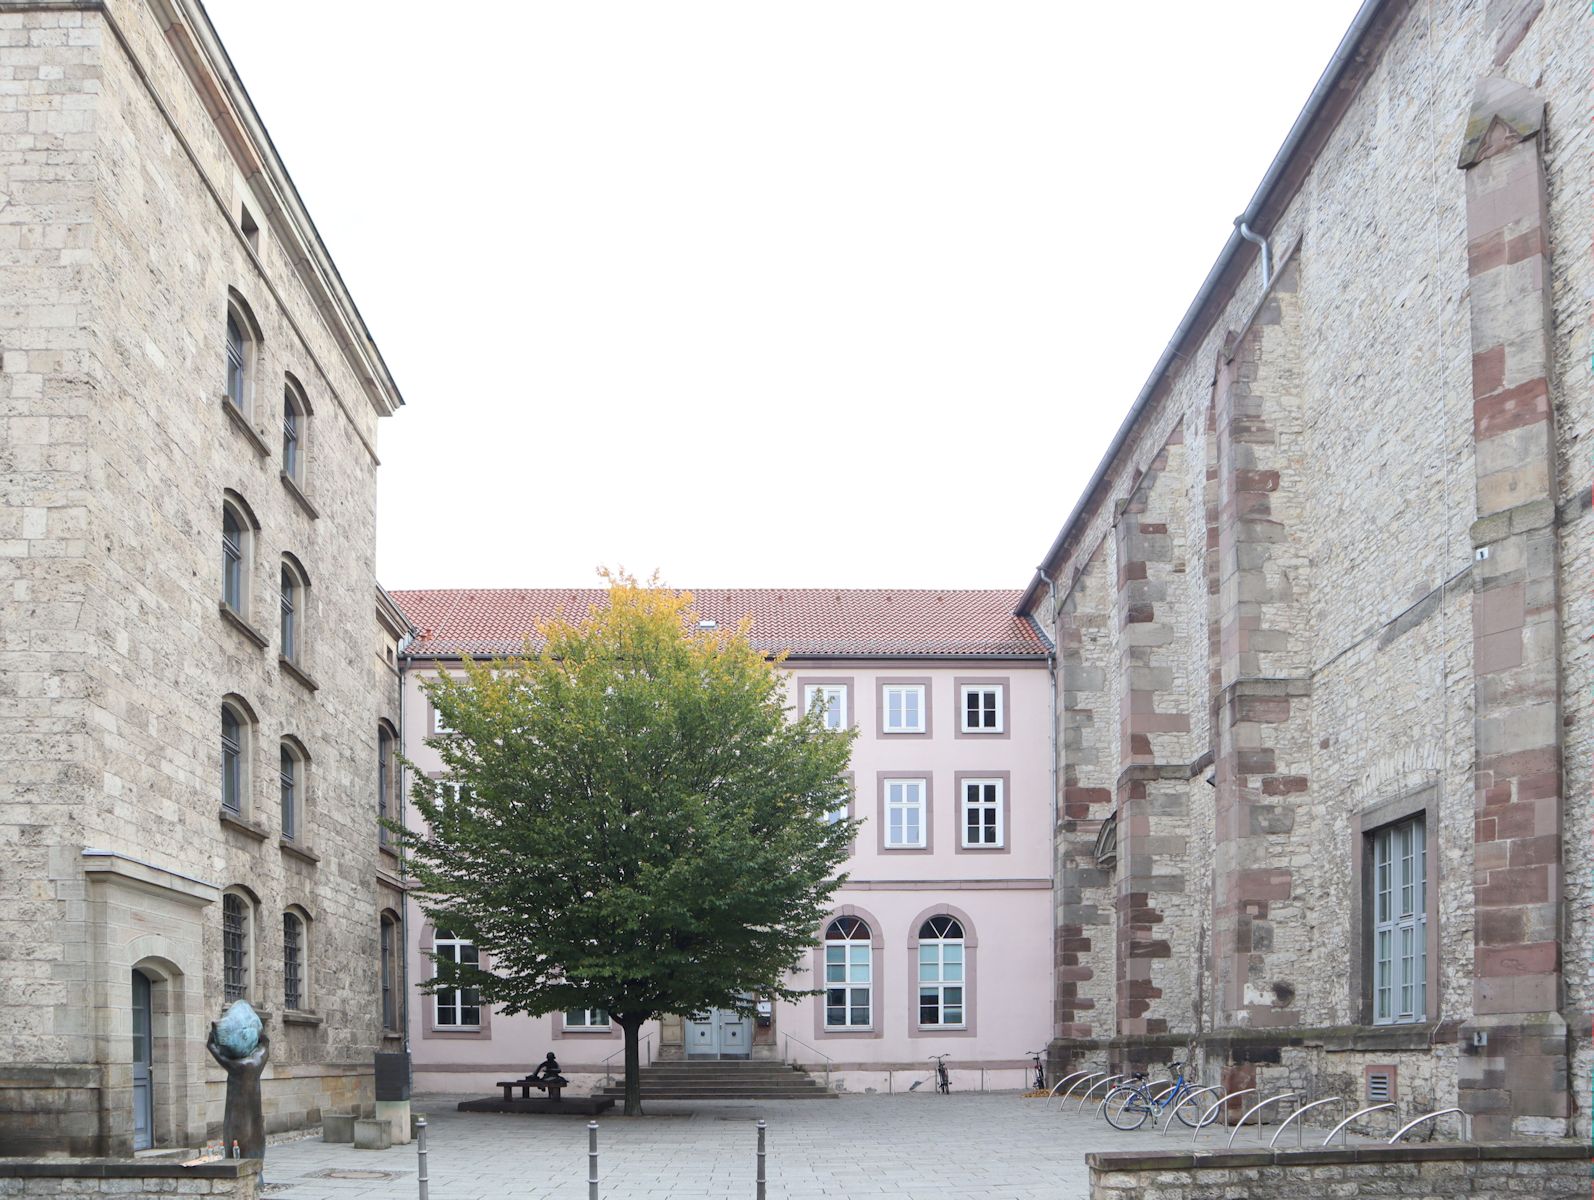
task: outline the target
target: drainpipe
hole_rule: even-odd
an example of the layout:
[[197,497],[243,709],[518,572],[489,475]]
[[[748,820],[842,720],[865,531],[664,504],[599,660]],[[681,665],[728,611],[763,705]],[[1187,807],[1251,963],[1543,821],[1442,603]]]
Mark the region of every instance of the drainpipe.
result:
[[[415,638],[412,630],[401,635],[396,652],[399,678],[399,688],[397,712],[398,738],[397,802],[395,808],[400,825],[406,824],[405,813],[407,790],[405,783],[405,700],[407,649]],[[399,948],[399,981],[400,993],[398,1003],[406,1059],[411,1062],[411,1077],[413,1081],[413,1063],[409,1057],[411,1053],[409,1007],[408,900],[407,887],[400,897]],[[401,845],[400,850],[400,879],[407,885],[407,858]]]
[[1254,233],[1249,227],[1243,214],[1235,219],[1234,224],[1243,239],[1260,247],[1262,279],[1262,285],[1264,292],[1271,282],[1271,257],[1270,246],[1266,239]]
[[1052,1023],[1055,1030],[1058,1015],[1056,986],[1058,921],[1056,898],[1059,881],[1057,871],[1056,830],[1058,811],[1058,789],[1060,781],[1057,726],[1058,714],[1057,631],[1056,584],[1044,569],[1037,568],[1037,573],[1047,584],[1052,647],[1048,652],[1047,666],[1050,683],[1049,694],[1050,813],[1049,840],[1050,873],[1053,883],[1053,910],[1050,921],[1051,947],[1050,973],[1052,977],[1051,998]]

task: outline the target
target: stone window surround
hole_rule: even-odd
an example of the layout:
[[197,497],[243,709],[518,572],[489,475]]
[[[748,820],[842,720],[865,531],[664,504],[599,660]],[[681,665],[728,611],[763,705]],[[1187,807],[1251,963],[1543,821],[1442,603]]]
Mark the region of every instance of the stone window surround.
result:
[[[227,693],[221,699],[221,709],[230,710],[237,722],[239,741],[239,770],[238,793],[239,807],[236,812],[229,810],[222,801],[225,793],[224,777],[225,766],[218,772],[217,779],[221,786],[218,791],[218,809],[224,819],[230,817],[247,825],[255,824],[254,783],[257,776],[255,758],[257,751],[259,721],[254,709],[244,697],[236,693]],[[273,780],[277,779],[277,772],[274,768],[268,775]],[[219,723],[220,709],[216,715]]]
[[223,402],[233,407],[252,426],[254,416],[256,385],[260,370],[261,354],[264,340],[261,328],[249,304],[237,289],[229,286],[227,290],[225,321],[228,317],[236,324],[244,342],[242,350],[243,394],[241,404],[235,406],[227,390],[224,358],[223,386],[221,390]]
[[[1435,780],[1387,799],[1370,803],[1352,815],[1350,826],[1353,879],[1350,921],[1356,950],[1350,957],[1348,1010],[1359,1025],[1381,1030],[1416,1027],[1434,1021],[1440,1008],[1440,953],[1441,937],[1439,899],[1442,871],[1440,848],[1440,783]],[[1428,843],[1426,894],[1427,979],[1425,1013],[1421,1021],[1374,1026],[1372,986],[1373,968],[1371,836],[1372,832],[1422,814]]]
[[[877,782],[877,851],[883,855],[933,854],[934,849],[933,782],[931,771],[882,770],[876,772]],[[888,846],[887,783],[894,780],[914,780],[923,784],[923,804],[922,809],[924,840],[923,846]]]
[[252,508],[241,493],[229,488],[223,490],[223,516],[231,512],[240,531],[239,595],[237,605],[229,604],[226,594],[225,579],[220,600],[221,606],[246,623],[250,620],[254,593],[253,578],[256,545],[262,526]]
[[[876,709],[875,735],[877,739],[928,738],[933,735],[933,678],[926,676],[879,676],[876,681]],[[923,702],[923,729],[918,731],[890,731],[886,727],[887,710],[885,696],[886,688],[896,686],[918,686],[922,688]]]
[[279,657],[291,667],[303,672],[306,654],[311,585],[309,575],[300,560],[290,551],[283,551],[279,571],[279,610],[281,579],[282,574],[290,575],[293,583],[293,654],[287,654],[289,647],[281,643],[280,612],[279,617]]
[[313,414],[306,389],[292,372],[285,371],[283,400],[284,410],[284,427],[286,423],[286,411],[290,396],[296,412],[295,433],[295,447],[296,469],[290,472],[285,458],[280,473],[285,482],[302,491],[306,480],[309,448],[309,435]]
[[[241,902],[244,925],[243,934],[243,987],[242,998],[263,1015],[266,1008],[261,998],[259,965],[260,961],[261,923],[259,919],[260,898],[244,884],[232,884],[221,890],[221,903],[216,910],[218,922],[224,920],[223,909],[227,895],[236,896]],[[225,937],[222,938],[222,978],[225,982],[226,966]],[[225,999],[225,983],[223,990],[224,1004],[229,1005],[233,1002]]]
[[279,749],[286,749],[295,761],[293,832],[291,838],[284,829],[278,829],[282,838],[295,846],[308,847],[310,843],[308,832],[309,805],[312,768],[311,757],[301,740],[293,734],[284,734],[280,740]]
[[[950,1037],[966,1038],[976,1036],[977,1001],[977,936],[973,922],[966,912],[952,905],[940,904],[923,910],[909,923],[908,950],[909,1007],[908,1038],[915,1039]],[[933,917],[942,915],[954,917],[963,928],[964,966],[963,993],[964,1023],[961,1027],[921,1026],[919,1022],[918,999],[918,950],[920,943],[919,932],[925,922]]]
[[[408,980],[406,965],[407,949],[404,944],[405,925],[398,911],[387,905],[378,912],[378,930],[379,934],[378,957],[379,976],[377,993],[378,1015],[382,1023],[382,1038],[402,1036],[402,1027],[408,1017],[405,991]],[[385,928],[391,928],[391,964],[394,978],[386,980],[381,977],[387,970],[387,964],[382,963],[380,939]],[[384,982],[389,986],[394,1012],[394,1023],[390,1027],[386,1022],[386,1016],[382,1002],[382,989]]]
[[[491,1006],[484,1002],[480,1006],[479,1025],[473,1028],[444,1026],[440,1028],[436,1023],[436,999],[434,995],[426,994],[421,1005],[422,1023],[421,1037],[425,1040],[491,1040]],[[419,950],[423,956],[427,956],[435,949],[436,931],[433,922],[426,922],[420,931]],[[490,969],[490,955],[478,947],[478,963],[484,969]]]
[[[955,853],[980,855],[997,854],[1010,854],[1014,840],[1012,826],[1011,775],[1009,771],[969,771],[955,772],[956,837],[953,841]],[[965,845],[964,796],[964,784],[971,781],[995,781],[1000,784],[998,825],[1001,837],[996,845]]]
[[[953,692],[957,709],[956,717],[953,723],[954,737],[960,739],[1009,739],[1011,735],[1011,701],[1012,695],[1011,676],[956,676],[953,680]],[[970,731],[963,728],[965,709],[964,711],[963,688],[976,687],[999,688],[1001,725],[999,730],[982,730]]]
[[[289,1013],[301,1018],[314,1017],[313,965],[314,931],[312,918],[308,910],[301,904],[295,902],[284,906],[283,916],[292,915],[299,921],[300,955],[299,969],[300,985],[299,1006],[294,1009],[288,1009],[286,999],[286,981],[284,977],[283,1005],[286,1020]],[[284,929],[283,962],[284,976],[286,972],[286,935]]]
[[846,719],[842,728],[858,728],[858,722],[856,698],[855,676],[797,676],[794,680],[796,706],[800,716],[806,713],[806,691],[808,687],[818,686],[841,687],[845,692]]
[[825,933],[832,921],[844,916],[856,917],[869,927],[871,952],[871,1025],[866,1028],[826,1028],[824,1021],[825,996],[823,991],[812,997],[814,1035],[816,1039],[842,1040],[849,1039],[879,1039],[884,1036],[885,1014],[884,998],[886,991],[883,963],[884,940],[881,922],[870,912],[851,903],[836,907],[824,920],[817,931],[811,956],[816,987],[823,988],[825,979],[824,958]]

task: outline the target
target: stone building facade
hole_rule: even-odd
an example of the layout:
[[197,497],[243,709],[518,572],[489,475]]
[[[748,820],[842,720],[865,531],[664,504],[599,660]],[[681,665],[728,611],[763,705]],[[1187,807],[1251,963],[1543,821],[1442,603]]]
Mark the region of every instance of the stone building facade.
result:
[[1210,1082],[1357,1097],[1384,1086],[1415,1109],[1460,1105],[1479,1136],[1589,1132],[1590,793],[1593,522],[1589,519],[1591,220],[1587,13],[1570,4],[1370,1],[1243,216],[1268,257],[1236,230],[1020,605],[1052,633],[1059,652],[1055,1060],[1060,1064],[1165,1062],[1192,1047]]
[[[829,917],[815,931],[815,948],[792,975],[792,987],[821,989],[795,1002],[774,1002],[756,1018],[729,1011],[667,1016],[643,1029],[650,1058],[778,1058],[823,1071],[832,1084],[850,1090],[900,1090],[928,1076],[930,1054],[946,1053],[956,1087],[1023,1087],[1030,1068],[1028,1053],[1044,1048],[1050,1028],[1052,782],[1049,775],[1050,650],[1032,623],[1012,613],[1018,592],[831,589],[713,589],[693,592],[695,611],[725,628],[749,618],[754,645],[786,655],[792,713],[823,696],[836,726],[855,728],[850,815],[863,820]],[[447,993],[412,997],[410,1034],[418,1089],[491,1092],[496,1080],[523,1075],[551,1049],[578,1087],[619,1070],[622,1036],[603,1014],[504,1015]],[[435,739],[446,736],[422,686],[439,672],[458,671],[461,658],[518,653],[547,617],[581,620],[606,592],[574,589],[446,589],[394,593],[417,634],[405,659],[405,748],[420,771],[441,778]],[[410,920],[413,980],[429,977],[434,953],[461,953],[456,941],[415,913]]]
[[383,915],[402,912],[395,864],[378,849],[379,748],[395,744],[402,617],[375,585],[376,426],[402,399],[199,4],[193,0],[0,0],[0,444],[0,1095],[0,1153],[123,1153],[144,1145],[196,1145],[220,1128],[224,1078],[203,1049],[209,1024],[236,995],[263,1009],[272,1052],[263,1087],[269,1130],[316,1121],[322,1108],[370,1105],[373,1051],[402,1045],[400,1011],[381,1019]]

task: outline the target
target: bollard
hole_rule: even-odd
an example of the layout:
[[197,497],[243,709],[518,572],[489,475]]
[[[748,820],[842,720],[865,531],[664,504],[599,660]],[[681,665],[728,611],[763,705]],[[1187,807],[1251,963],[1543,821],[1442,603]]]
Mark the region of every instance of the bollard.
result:
[[428,1200],[429,1188],[427,1148],[426,1139],[427,1123],[425,1117],[418,1117],[416,1121],[418,1168],[419,1200]]
[[595,1120],[588,1123],[589,1141],[589,1167],[588,1194],[589,1200],[598,1200],[599,1194],[598,1155],[598,1124]]
[[765,1200],[766,1196],[766,1123],[761,1118],[757,1123],[756,1200]]

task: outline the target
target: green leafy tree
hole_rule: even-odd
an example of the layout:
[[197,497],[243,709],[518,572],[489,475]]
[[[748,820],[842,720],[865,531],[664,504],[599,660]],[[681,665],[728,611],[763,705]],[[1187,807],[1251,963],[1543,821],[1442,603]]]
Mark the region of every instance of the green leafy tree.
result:
[[788,999],[811,993],[789,987],[788,979],[826,914],[858,822],[833,817],[846,806],[852,733],[826,730],[817,712],[791,719],[782,664],[751,646],[746,623],[735,629],[700,628],[688,594],[611,576],[609,601],[580,622],[549,621],[522,657],[465,665],[462,678],[442,676],[425,687],[455,735],[437,740],[449,787],[417,775],[412,799],[423,824],[390,827],[406,853],[422,910],[438,926],[470,939],[490,955],[490,970],[440,959],[427,989],[469,988],[509,1013],[541,1014],[580,1008],[605,1009],[624,1032],[625,1115],[640,1114],[639,1029],[648,1019],[718,1007],[749,1011],[749,997]]

